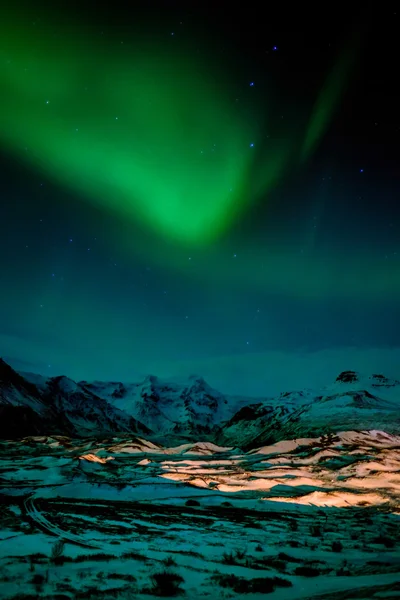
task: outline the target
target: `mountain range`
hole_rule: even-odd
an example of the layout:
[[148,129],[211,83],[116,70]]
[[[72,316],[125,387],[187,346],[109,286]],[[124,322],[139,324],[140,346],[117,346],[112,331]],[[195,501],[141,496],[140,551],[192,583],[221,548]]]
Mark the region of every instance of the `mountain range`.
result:
[[183,381],[168,381],[151,375],[138,383],[74,381],[64,376],[50,377],[16,371],[0,358],[0,438],[14,439],[30,435],[65,435],[73,437],[106,436],[113,434],[141,435],[156,443],[181,443],[202,440],[247,450],[284,440],[319,436],[340,431],[382,430],[390,434],[400,434],[400,381],[389,379],[380,373],[364,377],[353,371],[342,372],[332,384],[318,390],[309,389],[283,392],[277,397],[254,398],[225,395],[210,387],[202,377],[192,376]]

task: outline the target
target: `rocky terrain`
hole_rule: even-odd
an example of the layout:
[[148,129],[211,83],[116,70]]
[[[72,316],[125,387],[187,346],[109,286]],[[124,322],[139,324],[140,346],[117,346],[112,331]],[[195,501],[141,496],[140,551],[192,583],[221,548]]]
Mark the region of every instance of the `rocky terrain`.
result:
[[227,396],[211,388],[201,377],[193,376],[182,382],[161,380],[154,376],[148,376],[143,382],[127,384],[111,382],[75,382],[65,376],[46,378],[35,374],[18,373],[0,359],[0,436],[17,437],[41,434],[69,435],[74,437],[99,436],[121,432],[144,435],[155,442],[168,445],[185,441],[207,440],[222,445],[237,446],[245,450],[282,440],[303,437],[315,437],[342,429],[355,430],[382,430],[395,435],[400,433],[400,382],[379,374],[363,377],[352,371],[342,372],[333,384],[319,390],[288,391],[275,398],[248,398]]
[[341,373],[335,382],[323,389],[285,392],[276,398],[234,398],[218,393],[197,376],[181,382],[165,382],[153,376],[138,384],[74,382],[65,377],[45,378],[37,375],[18,373],[2,361],[0,370],[0,597],[9,600],[71,600],[80,598],[137,599],[180,596],[193,600],[222,598],[260,600],[267,595],[272,600],[400,599],[400,470],[399,383],[380,374],[363,377],[351,371]]

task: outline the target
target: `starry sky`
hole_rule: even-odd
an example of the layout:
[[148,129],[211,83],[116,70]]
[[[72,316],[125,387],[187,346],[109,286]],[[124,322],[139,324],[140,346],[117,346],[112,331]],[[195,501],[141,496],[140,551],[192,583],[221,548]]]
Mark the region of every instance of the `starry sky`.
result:
[[399,18],[391,2],[370,10],[369,3],[334,3],[327,18],[325,8],[306,1],[301,7],[269,6],[265,15],[256,1],[233,8],[226,3],[196,2],[137,2],[129,8],[118,0],[108,7],[87,1],[48,3],[18,1],[0,9],[0,84],[2,104],[0,114],[0,354],[16,368],[50,375],[65,374],[75,379],[136,380],[149,373],[172,378],[198,373],[223,392],[258,395],[278,392],[284,387],[324,384],[342,369],[380,370],[393,377],[400,374],[399,326],[400,274],[400,124],[396,58]]

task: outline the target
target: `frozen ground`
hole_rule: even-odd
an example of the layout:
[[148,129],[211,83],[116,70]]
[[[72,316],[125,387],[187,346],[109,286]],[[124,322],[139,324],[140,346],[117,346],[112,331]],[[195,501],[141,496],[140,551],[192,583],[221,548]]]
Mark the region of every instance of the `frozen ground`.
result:
[[75,440],[64,437],[39,437],[0,442],[0,599],[12,599],[145,598],[183,596],[189,600],[227,598],[261,600],[266,595],[272,600],[400,599],[400,438],[375,431],[280,442],[245,454],[237,449],[222,448],[208,442],[164,448],[139,438],[116,437],[100,440]]

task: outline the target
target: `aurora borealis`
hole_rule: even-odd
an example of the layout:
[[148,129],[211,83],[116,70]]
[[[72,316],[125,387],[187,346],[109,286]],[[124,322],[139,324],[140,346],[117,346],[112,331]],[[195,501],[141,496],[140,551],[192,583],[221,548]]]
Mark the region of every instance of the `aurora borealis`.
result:
[[200,60],[191,47],[177,40],[175,44],[159,42],[150,30],[146,39],[131,42],[123,55],[115,35],[108,40],[71,24],[61,24],[54,17],[32,22],[18,12],[7,13],[1,24],[3,106],[0,135],[6,147],[56,181],[86,195],[87,200],[119,214],[178,242],[195,245],[215,239],[258,195],[267,194],[288,167],[294,164],[301,147],[302,156],[307,158],[328,125],[349,75],[347,52],[328,76],[310,119],[310,126],[304,127],[306,113],[295,118],[290,129],[280,139],[266,145],[261,138],[260,121],[271,127],[268,102],[254,102],[244,114],[233,100],[233,77],[224,76],[222,65],[219,70],[208,51]]
[[[156,370],[162,374],[184,373],[183,363],[214,361],[236,376],[241,367],[229,368],[229,355],[260,363],[263,353],[374,346],[393,347],[398,329],[396,310],[400,289],[397,237],[399,213],[392,200],[399,188],[381,166],[382,151],[365,141],[370,126],[376,136],[390,119],[373,99],[365,61],[370,33],[364,22],[355,29],[343,27],[339,10],[326,43],[303,24],[310,43],[303,48],[300,36],[282,30],[283,14],[276,12],[277,28],[255,26],[251,16],[236,15],[237,23],[230,31],[213,15],[181,7],[158,6],[157,18],[150,10],[116,8],[112,17],[87,4],[56,8],[18,3],[0,12],[0,85],[1,89],[0,136],[3,169],[1,226],[4,263],[2,307],[4,356],[50,372],[60,369],[75,377],[122,377]],[[385,136],[379,138],[391,160],[391,141]],[[242,42],[239,37],[241,16],[245,23]]]

